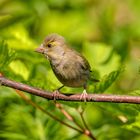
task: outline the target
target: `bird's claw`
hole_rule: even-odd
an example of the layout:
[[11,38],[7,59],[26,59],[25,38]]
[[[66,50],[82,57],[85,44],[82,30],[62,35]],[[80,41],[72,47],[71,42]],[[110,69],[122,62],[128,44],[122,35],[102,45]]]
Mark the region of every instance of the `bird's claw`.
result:
[[84,88],[83,92],[80,97],[80,100],[84,100],[84,102],[86,102],[88,94],[87,93],[85,89]]
[[59,90],[55,90],[52,94],[54,101],[56,100],[60,93]]

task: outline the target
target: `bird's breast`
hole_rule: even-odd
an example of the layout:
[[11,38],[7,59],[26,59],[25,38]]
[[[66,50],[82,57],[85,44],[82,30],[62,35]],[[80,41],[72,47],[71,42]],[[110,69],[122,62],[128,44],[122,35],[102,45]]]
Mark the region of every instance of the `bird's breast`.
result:
[[53,71],[60,82],[66,86],[73,87],[78,87],[82,86],[86,83],[89,78],[90,72],[87,68],[87,70],[81,68],[81,66],[78,61],[67,60],[68,59],[63,58],[63,60],[59,61],[61,60],[56,60],[52,62],[51,63],[51,64]]

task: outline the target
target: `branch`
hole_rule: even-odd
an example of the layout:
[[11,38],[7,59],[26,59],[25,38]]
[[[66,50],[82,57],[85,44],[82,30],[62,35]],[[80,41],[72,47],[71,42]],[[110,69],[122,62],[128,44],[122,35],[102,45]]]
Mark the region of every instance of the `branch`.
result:
[[66,111],[60,103],[55,103],[56,106],[59,110],[60,108],[60,111],[64,114],[66,118],[75,124],[83,133],[84,134],[89,137],[93,140],[97,140],[96,139],[93,135],[91,131],[88,127],[84,119],[84,117],[81,113],[80,115],[84,124],[85,128],[82,127],[71,114]]
[[[0,84],[3,86],[5,86],[20,90],[34,95],[37,96],[41,96],[39,97],[45,98],[49,100],[54,100],[54,96],[53,96],[52,92],[48,91],[46,91],[33,87],[30,86],[25,84],[13,81],[1,75],[0,76]],[[140,96],[136,96],[120,95],[103,94],[88,94],[86,101],[87,102],[104,102],[121,103],[125,103],[140,104]],[[69,101],[71,101],[84,102],[84,98],[81,99],[81,94],[75,93],[77,94],[72,94],[68,95],[60,94],[55,97],[56,100]]]
[[82,134],[83,134],[83,131],[79,129],[78,129],[75,127],[74,127],[71,125],[67,123],[60,119],[56,116],[44,109],[40,106],[38,105],[27,97],[20,91],[16,90],[16,92],[19,96],[20,94],[20,97],[26,101],[31,105],[36,108],[40,110],[47,115],[53,119],[66,126]]

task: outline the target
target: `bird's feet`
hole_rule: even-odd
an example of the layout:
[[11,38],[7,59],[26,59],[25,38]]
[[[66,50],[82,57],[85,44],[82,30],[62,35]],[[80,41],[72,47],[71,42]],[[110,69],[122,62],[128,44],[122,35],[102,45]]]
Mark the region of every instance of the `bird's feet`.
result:
[[55,90],[52,94],[54,101],[56,100],[60,93],[59,90]]
[[80,100],[83,100],[84,98],[84,102],[86,102],[88,94],[87,93],[85,88],[83,91],[83,92],[80,97]]

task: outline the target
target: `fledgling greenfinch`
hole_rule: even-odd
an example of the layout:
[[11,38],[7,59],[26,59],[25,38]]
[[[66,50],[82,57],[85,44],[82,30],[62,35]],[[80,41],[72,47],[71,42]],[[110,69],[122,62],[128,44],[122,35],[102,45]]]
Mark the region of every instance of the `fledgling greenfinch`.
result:
[[60,89],[64,86],[73,87],[83,87],[84,89],[83,93],[81,96],[82,99],[83,97],[85,101],[86,100],[87,92],[86,93],[87,81],[89,80],[90,76],[91,69],[89,64],[85,57],[80,54],[80,53],[69,47],[64,38],[61,36],[57,34],[51,34],[47,36],[41,45],[41,46],[36,49],[36,52],[38,52],[44,55],[49,61],[51,66],[54,73],[58,79],[63,85],[62,87],[58,88]]

